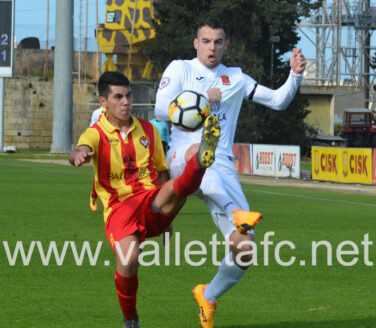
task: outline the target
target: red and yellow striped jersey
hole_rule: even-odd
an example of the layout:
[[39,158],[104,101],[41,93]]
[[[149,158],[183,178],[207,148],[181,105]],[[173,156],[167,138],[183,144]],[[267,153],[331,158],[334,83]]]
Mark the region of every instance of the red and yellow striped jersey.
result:
[[114,206],[120,202],[139,192],[156,188],[158,185],[158,175],[157,171],[164,171],[168,169],[159,132],[152,124],[147,121],[131,116],[132,123],[127,135],[122,136],[122,131],[113,126],[107,119],[105,115],[101,115],[100,121],[86,130],[80,137],[77,146],[86,145],[90,147],[95,153],[93,157],[93,161],[95,173],[95,187],[97,195],[101,199],[104,209],[104,221],[106,221]]

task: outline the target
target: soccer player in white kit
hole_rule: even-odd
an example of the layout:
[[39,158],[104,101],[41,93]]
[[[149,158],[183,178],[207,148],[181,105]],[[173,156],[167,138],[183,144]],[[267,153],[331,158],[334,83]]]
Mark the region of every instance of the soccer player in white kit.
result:
[[[192,90],[206,95],[211,105],[212,113],[220,120],[221,134],[215,154],[215,162],[206,172],[201,184],[198,196],[202,198],[208,207],[214,222],[231,244],[231,252],[223,259],[216,275],[208,285],[198,285],[192,290],[200,308],[200,320],[202,327],[213,328],[213,319],[216,309],[217,299],[221,296],[239,281],[250,264],[252,250],[250,240],[254,241],[253,227],[261,217],[260,213],[250,211],[248,203],[243,193],[234,164],[233,145],[237,121],[243,100],[248,99],[276,110],[284,110],[294,97],[302,79],[302,74],[307,63],[300,49],[294,49],[290,62],[291,69],[288,79],[279,89],[273,90],[259,84],[237,67],[227,67],[220,63],[228,44],[224,27],[217,19],[208,19],[199,26],[194,44],[198,57],[191,60],[173,60],[163,74],[156,97],[155,112],[157,120],[169,120],[168,113],[169,104],[176,95],[183,90]],[[170,169],[171,178],[178,176],[183,172],[186,162],[198,148],[202,131],[184,132],[174,127],[172,127],[170,149],[167,154],[166,159]]]

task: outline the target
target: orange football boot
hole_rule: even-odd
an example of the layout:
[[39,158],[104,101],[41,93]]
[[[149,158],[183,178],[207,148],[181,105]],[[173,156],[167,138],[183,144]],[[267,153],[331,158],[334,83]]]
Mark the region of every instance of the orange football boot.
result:
[[212,303],[205,299],[204,294],[205,289],[207,285],[200,284],[202,285],[197,285],[192,291],[194,295],[194,299],[197,301],[200,311],[199,315],[201,326],[204,328],[213,328],[213,318],[216,311],[216,306],[218,302]]
[[233,219],[235,226],[239,232],[243,234],[247,234],[247,231],[253,228],[258,222],[262,217],[262,214],[258,212],[249,211],[245,211],[240,209],[236,210],[233,210]]

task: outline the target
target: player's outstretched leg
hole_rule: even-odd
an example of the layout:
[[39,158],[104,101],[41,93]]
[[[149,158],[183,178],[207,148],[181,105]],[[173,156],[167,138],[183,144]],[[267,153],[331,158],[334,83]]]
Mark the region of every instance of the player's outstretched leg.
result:
[[220,127],[218,119],[214,116],[210,115],[206,119],[204,123],[204,128],[202,134],[201,142],[197,153],[190,158],[187,163],[183,173],[173,181],[173,188],[176,194],[181,197],[186,197],[194,193],[199,188],[207,167],[211,166],[213,164],[215,157],[215,152],[220,135]]
[[206,119],[204,123],[204,127],[201,140],[200,146],[197,154],[200,165],[204,168],[208,167],[212,165],[215,159],[215,151],[220,135],[220,124],[218,119],[213,115],[209,115]]
[[262,217],[262,214],[258,212],[248,211],[247,211],[239,209],[237,210],[233,210],[233,219],[235,226],[239,232],[243,234],[247,234],[248,230],[252,229],[258,222]]
[[138,317],[130,319],[128,319],[124,318],[124,328],[140,328],[138,321]]
[[194,298],[197,302],[199,307],[199,316],[200,322],[203,328],[213,328],[213,318],[216,310],[216,306],[217,302],[213,303],[212,303],[205,299],[204,294],[205,289],[207,285],[197,285],[192,291],[194,295]]

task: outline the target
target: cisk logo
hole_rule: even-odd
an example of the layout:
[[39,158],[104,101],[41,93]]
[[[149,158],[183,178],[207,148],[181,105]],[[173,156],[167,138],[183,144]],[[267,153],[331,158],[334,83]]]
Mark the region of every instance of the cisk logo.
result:
[[327,154],[323,153],[321,156],[320,161],[321,170],[324,172],[334,173],[337,175],[338,170],[337,169],[337,155],[333,154]]
[[348,173],[348,154],[346,150],[344,153],[343,151],[343,173],[344,177],[347,177]]
[[316,150],[314,152],[314,164],[313,162],[314,167],[314,171],[317,176],[319,173],[319,152],[320,151]]
[[363,175],[368,176],[367,165],[366,166],[368,157],[367,155],[362,155],[352,154],[349,156],[348,165],[348,169],[351,173],[353,175]]
[[317,175],[320,171],[324,173],[333,173],[336,175],[338,174],[337,165],[337,155],[329,153],[321,153],[317,150],[315,150],[314,155],[314,170]]

